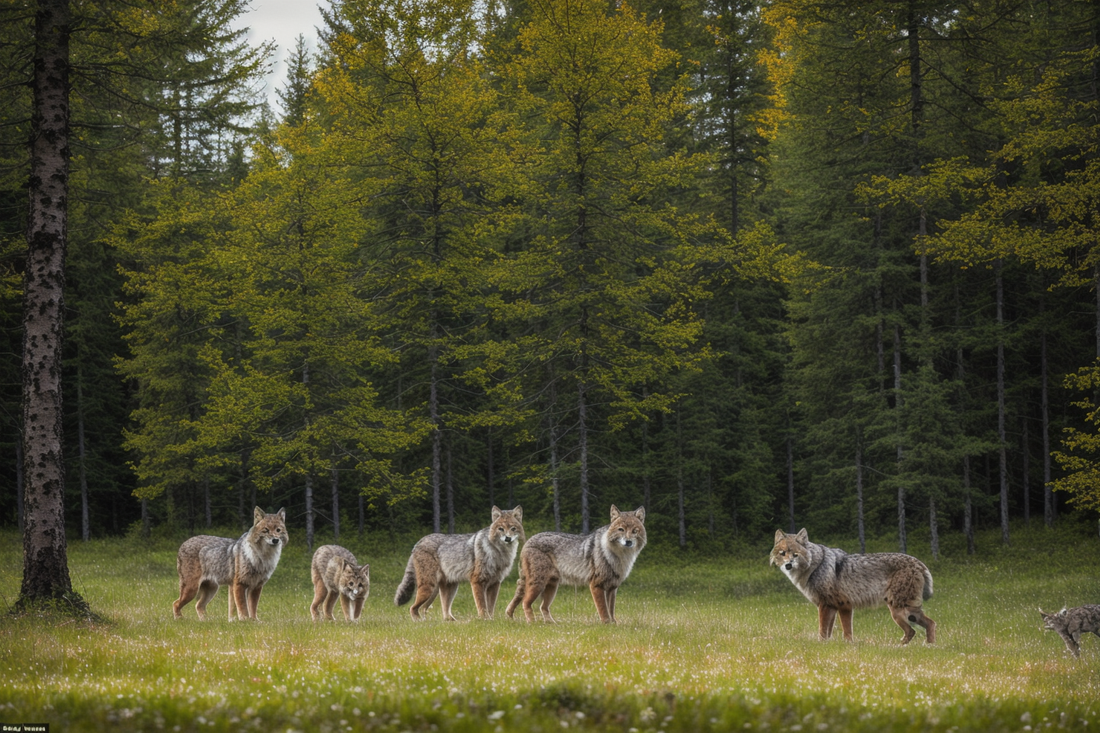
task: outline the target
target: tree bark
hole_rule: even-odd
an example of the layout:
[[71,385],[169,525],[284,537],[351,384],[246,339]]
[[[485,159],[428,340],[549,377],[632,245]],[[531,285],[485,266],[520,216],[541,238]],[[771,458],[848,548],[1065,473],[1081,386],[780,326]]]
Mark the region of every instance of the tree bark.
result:
[[855,461],[856,465],[857,516],[858,535],[860,546],[860,553],[866,553],[866,547],[864,513],[863,483],[862,448],[861,441],[857,441]]
[[340,537],[340,519],[339,496],[339,474],[334,461],[331,469],[330,476],[331,480],[332,506],[334,542],[338,542]]
[[[1041,367],[1041,407],[1043,459],[1044,503],[1044,520],[1046,527],[1052,528],[1054,519],[1054,509],[1053,494],[1050,483],[1052,479],[1051,472],[1050,423],[1048,384],[1049,379],[1047,345],[1047,334],[1044,322],[1040,345]],[[1040,301],[1040,314],[1044,309],[1045,299]]]
[[1004,303],[1003,282],[1003,260],[998,259],[995,264],[996,297],[997,351],[997,392],[998,416],[1000,517],[1003,544],[1007,546],[1010,542],[1009,531],[1008,487],[1006,418],[1004,335],[1003,330],[1004,326],[1003,307]]
[[30,177],[28,183],[27,257],[23,282],[23,453],[25,486],[23,548],[23,575],[17,608],[43,601],[64,599],[76,613],[90,613],[86,603],[73,591],[68,568],[64,518],[64,495],[63,424],[61,376],[69,165],[69,46],[71,19],[69,0],[40,0],[36,9],[32,88],[33,99]]

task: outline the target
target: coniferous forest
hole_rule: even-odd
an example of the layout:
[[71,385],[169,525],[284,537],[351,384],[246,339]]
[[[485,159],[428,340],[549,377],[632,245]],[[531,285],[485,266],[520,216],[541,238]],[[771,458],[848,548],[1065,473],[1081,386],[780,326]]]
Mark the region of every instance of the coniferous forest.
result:
[[[878,2],[697,0],[330,0],[315,53],[300,42],[272,106],[261,88],[273,49],[246,42],[246,0],[100,0],[71,4],[68,44],[68,185],[62,350],[64,517],[70,539],[136,532],[190,531],[251,521],[253,506],[284,507],[298,536],[464,530],[486,524],[490,506],[523,506],[530,525],[580,532],[605,524],[609,504],[646,507],[650,539],[690,549],[760,541],[778,527],[873,538],[918,536],[938,554],[940,537],[998,528],[1008,544],[1012,525],[1094,517],[1100,505],[1100,306],[1100,6],[1083,0],[882,0]],[[24,284],[35,178],[35,99],[31,82],[42,41],[32,0],[8,0],[0,12],[0,525],[22,526],[28,473],[23,437]]]

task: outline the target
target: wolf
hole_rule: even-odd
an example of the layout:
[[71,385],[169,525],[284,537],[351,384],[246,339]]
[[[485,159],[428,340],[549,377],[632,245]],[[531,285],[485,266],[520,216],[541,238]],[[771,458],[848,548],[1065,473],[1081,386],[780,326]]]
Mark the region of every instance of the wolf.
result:
[[895,622],[905,632],[901,644],[907,644],[916,633],[910,624],[915,624],[925,629],[927,643],[934,643],[936,623],[922,611],[922,602],[932,596],[933,584],[930,570],[919,560],[903,553],[881,553],[850,555],[840,549],[813,543],[808,538],[807,530],[803,529],[795,535],[776,530],[774,548],[770,554],[770,563],[779,567],[793,583],[819,609],[819,633],[822,640],[830,638],[836,617],[839,612],[845,640],[852,641],[852,613],[854,608],[870,608],[886,603]]
[[346,549],[337,545],[323,545],[315,551],[311,565],[311,573],[315,594],[310,610],[312,619],[316,621],[322,618],[334,620],[333,611],[335,603],[339,598],[345,620],[356,621],[360,618],[364,603],[369,595],[370,587],[369,564],[359,566],[354,555]]
[[258,602],[263,587],[275,570],[288,539],[283,508],[272,515],[257,506],[254,511],[254,525],[236,540],[226,538],[202,535],[185,540],[178,551],[177,566],[180,583],[180,595],[173,605],[175,618],[182,618],[181,609],[197,595],[196,612],[200,620],[205,619],[205,608],[221,585],[229,584],[228,621],[234,621],[234,609],[240,619],[255,619]]
[[516,607],[522,602],[525,616],[529,623],[534,621],[533,603],[542,595],[541,612],[545,622],[555,623],[549,609],[560,584],[589,587],[600,619],[603,623],[615,623],[615,600],[618,587],[629,575],[636,560],[646,543],[645,511],[642,506],[631,512],[622,512],[612,504],[610,511],[611,523],[587,535],[576,535],[557,532],[542,532],[531,537],[525,544],[520,556],[520,571],[515,595],[506,610],[506,615],[512,619]]
[[506,511],[493,506],[491,512],[491,524],[475,533],[451,535],[435,533],[421,538],[413,548],[404,576],[395,594],[394,603],[399,606],[407,602],[416,590],[416,600],[410,608],[410,614],[414,620],[422,620],[426,610],[438,594],[441,599],[443,620],[456,620],[450,609],[460,581],[470,581],[479,619],[492,619],[501,582],[511,571],[519,545],[525,538],[522,523],[522,506]]
[[1064,608],[1056,614],[1048,614],[1039,609],[1043,622],[1044,630],[1054,630],[1062,637],[1067,649],[1076,657],[1080,657],[1080,649],[1079,640],[1082,633],[1093,633],[1100,637],[1100,605],[1086,605],[1070,609]]

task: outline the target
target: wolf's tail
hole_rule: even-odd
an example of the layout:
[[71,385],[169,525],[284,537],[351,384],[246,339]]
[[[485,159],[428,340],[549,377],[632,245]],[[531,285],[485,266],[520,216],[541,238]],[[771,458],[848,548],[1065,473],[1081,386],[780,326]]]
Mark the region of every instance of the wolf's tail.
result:
[[925,567],[924,573],[923,599],[927,600],[933,596],[933,583],[932,576],[929,570]]
[[396,591],[394,599],[395,605],[400,606],[406,603],[412,598],[416,585],[416,575],[412,555],[410,558],[404,576]]

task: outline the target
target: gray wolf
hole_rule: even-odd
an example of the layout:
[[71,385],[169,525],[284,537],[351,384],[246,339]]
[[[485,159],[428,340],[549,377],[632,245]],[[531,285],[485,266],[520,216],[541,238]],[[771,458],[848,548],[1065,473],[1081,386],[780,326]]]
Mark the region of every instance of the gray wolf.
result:
[[851,555],[840,549],[809,542],[806,528],[795,534],[789,534],[777,529],[770,562],[780,568],[792,582],[819,609],[819,633],[821,639],[828,639],[831,635],[835,620],[839,613],[845,640],[852,641],[852,614],[854,608],[872,608],[886,603],[894,620],[904,633],[901,644],[907,644],[915,633],[910,623],[925,628],[927,644],[934,643],[936,623],[922,612],[922,602],[932,596],[933,588],[931,573],[924,563],[914,557],[900,553],[879,553]]
[[506,610],[507,617],[512,618],[515,608],[522,602],[525,616],[528,622],[534,621],[533,603],[542,595],[541,611],[544,620],[553,624],[550,607],[560,584],[589,587],[601,622],[615,623],[615,600],[618,587],[629,575],[636,560],[646,543],[645,510],[641,506],[632,512],[621,512],[612,504],[610,512],[611,522],[587,535],[576,535],[557,532],[545,532],[534,535],[525,544],[520,556],[520,572],[515,595]]
[[334,621],[333,610],[337,599],[339,599],[345,620],[356,621],[360,618],[363,605],[369,594],[370,587],[369,564],[359,566],[354,555],[346,549],[337,545],[323,545],[316,550],[312,558],[311,575],[315,593],[310,609],[312,620],[317,621],[321,617]]
[[413,620],[423,620],[423,614],[438,594],[441,600],[443,620],[456,620],[450,610],[459,584],[466,580],[470,582],[479,618],[492,619],[501,582],[511,571],[519,544],[525,539],[522,524],[522,508],[518,506],[511,510],[502,510],[495,506],[491,509],[491,524],[475,533],[450,535],[437,533],[424,536],[414,546],[403,578],[395,594],[395,604],[401,606],[411,598],[415,586],[417,598],[409,610]]
[[195,536],[185,541],[178,550],[177,565],[180,583],[180,598],[173,603],[175,617],[181,618],[181,609],[197,595],[196,611],[200,619],[205,619],[205,607],[216,593],[220,585],[230,585],[228,610],[228,621],[234,620],[234,609],[240,619],[255,619],[258,602],[263,587],[275,570],[283,548],[288,541],[284,508],[273,514],[267,514],[259,506],[254,511],[254,525],[236,540],[205,535]]
[[1070,609],[1064,608],[1056,614],[1048,614],[1038,609],[1043,619],[1044,630],[1054,630],[1060,635],[1069,651],[1076,657],[1080,656],[1079,640],[1082,633],[1093,633],[1100,637],[1100,605],[1086,605]]

